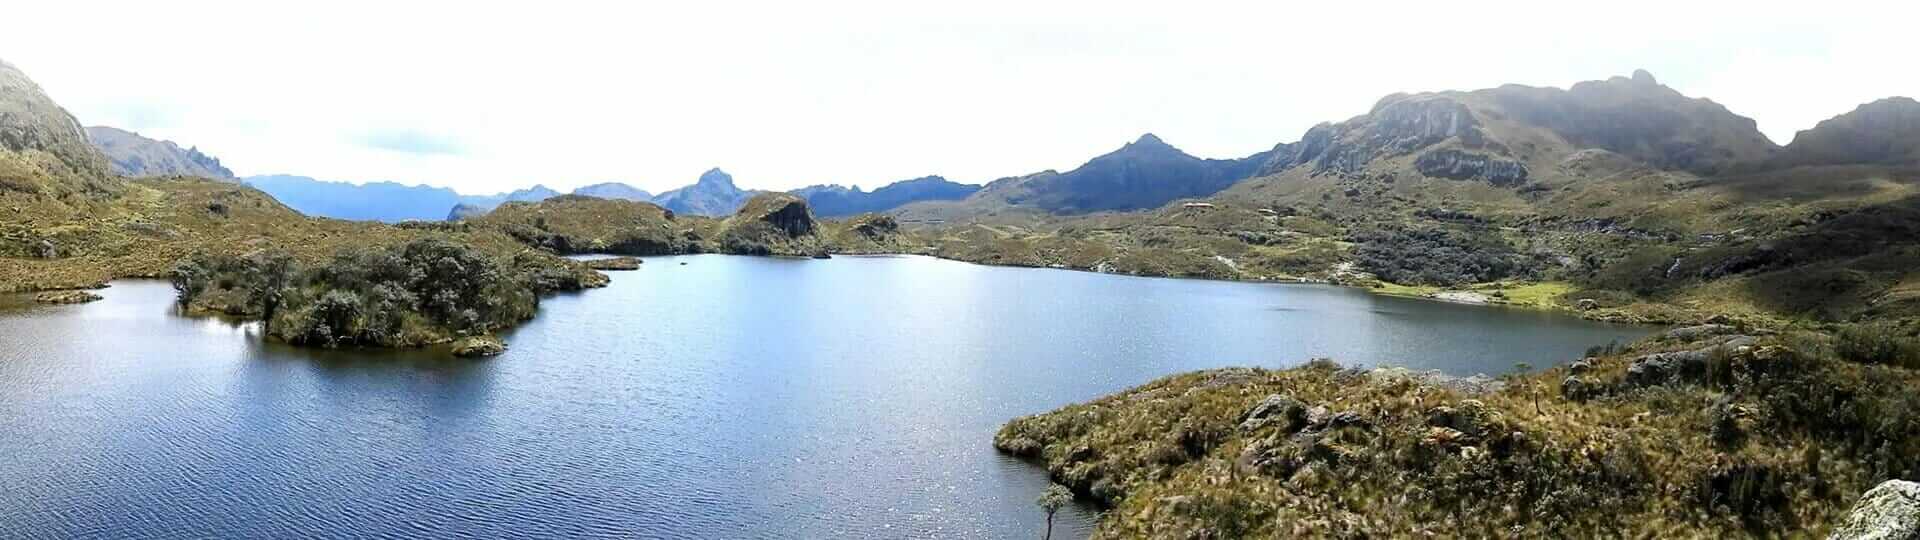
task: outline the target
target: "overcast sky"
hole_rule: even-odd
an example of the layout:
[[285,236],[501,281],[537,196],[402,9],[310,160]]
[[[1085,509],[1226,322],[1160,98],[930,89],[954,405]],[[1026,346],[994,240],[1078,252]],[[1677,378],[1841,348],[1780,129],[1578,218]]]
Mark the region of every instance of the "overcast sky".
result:
[[1238,157],[1294,140],[1313,124],[1359,115],[1388,92],[1482,88],[1507,83],[1560,87],[1644,68],[1687,95],[1710,97],[1747,117],[1783,145],[1797,131],[1882,96],[1920,94],[1914,2],[1699,5],[1691,2],[1598,2],[1563,9],[1550,3],[1384,2],[943,2],[521,2],[518,9],[397,1],[291,4],[249,2],[39,0],[9,4],[0,50],[87,125],[110,125],[203,148],[241,175],[291,173],[336,180],[426,183],[478,194],[543,183],[560,189],[619,180],[656,192],[688,183],[709,166],[727,169],[744,187],[782,189],[817,183],[877,185],[932,173],[974,183],[1051,168],[1065,170],[1148,132],[1203,157]]

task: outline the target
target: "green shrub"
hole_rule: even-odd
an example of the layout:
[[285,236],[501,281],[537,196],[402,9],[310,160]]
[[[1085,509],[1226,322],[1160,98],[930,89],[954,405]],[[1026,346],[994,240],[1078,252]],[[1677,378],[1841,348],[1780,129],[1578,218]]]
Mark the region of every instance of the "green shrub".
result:
[[1920,341],[1902,333],[1894,326],[1882,323],[1852,325],[1841,328],[1835,337],[1834,350],[1841,359],[1860,363],[1920,368]]
[[1352,254],[1360,267],[1387,281],[1404,284],[1453,285],[1511,279],[1529,279],[1537,277],[1543,264],[1518,252],[1505,240],[1493,234],[1449,227],[1418,228],[1399,225],[1388,225],[1375,229],[1355,233],[1351,239],[1356,245]]

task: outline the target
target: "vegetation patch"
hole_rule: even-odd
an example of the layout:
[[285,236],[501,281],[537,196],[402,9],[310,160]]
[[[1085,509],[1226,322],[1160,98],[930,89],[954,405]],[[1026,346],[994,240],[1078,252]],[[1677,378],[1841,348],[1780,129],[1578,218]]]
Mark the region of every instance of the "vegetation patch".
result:
[[308,265],[283,252],[261,252],[243,256],[194,256],[180,262],[170,274],[181,303],[192,311],[224,313],[262,320],[264,334],[292,344],[325,347],[356,346],[402,347],[445,342],[457,337],[488,334],[533,317],[540,293],[605,285],[605,278],[575,263],[549,256],[529,255],[504,266],[484,253],[459,244],[433,239],[425,239],[390,248],[347,249],[325,264]]
[[1007,423],[993,439],[1000,451],[1033,459],[1081,497],[1110,507],[1095,533],[1096,538],[1175,537],[1723,537],[1823,531],[1833,526],[1856,497],[1883,480],[1920,475],[1920,397],[1909,390],[1920,378],[1905,369],[1840,360],[1827,339],[1816,334],[1749,337],[1730,325],[1671,333],[1627,348],[1595,348],[1596,356],[1571,365],[1508,378],[1504,386],[1469,385],[1342,368],[1324,360],[1289,370],[1223,369],[1173,376],[1093,401]]

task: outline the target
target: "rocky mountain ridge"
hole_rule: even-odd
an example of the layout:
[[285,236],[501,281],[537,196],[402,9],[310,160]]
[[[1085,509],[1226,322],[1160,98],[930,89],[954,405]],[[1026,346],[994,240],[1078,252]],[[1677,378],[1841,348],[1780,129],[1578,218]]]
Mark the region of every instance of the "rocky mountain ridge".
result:
[[236,176],[216,158],[201,152],[198,147],[182,148],[174,142],[147,138],[137,133],[106,126],[89,126],[86,130],[89,140],[107,156],[114,174],[133,177],[148,176],[193,176],[234,181]]

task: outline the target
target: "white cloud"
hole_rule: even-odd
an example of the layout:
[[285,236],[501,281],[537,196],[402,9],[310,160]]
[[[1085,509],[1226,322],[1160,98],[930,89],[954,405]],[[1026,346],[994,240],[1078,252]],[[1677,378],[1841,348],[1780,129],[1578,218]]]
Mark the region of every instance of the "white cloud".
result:
[[[1905,23],[1920,13],[1905,3],[1743,4],[1736,10],[1676,2],[1614,2],[1565,8],[1536,2],[1313,3],[1023,2],[994,0],[936,5],[900,2],[815,2],[541,3],[501,9],[469,3],[351,1],[297,6],[263,2],[38,2],[6,9],[17,23],[0,35],[0,57],[17,64],[86,123],[123,126],[206,149],[243,174],[286,172],[332,179],[420,182],[485,193],[541,183],[563,188],[614,179],[657,191],[688,183],[707,167],[722,166],[750,187],[785,188],[824,181],[868,186],[931,173],[974,183],[1049,168],[1065,169],[1149,131],[1200,156],[1232,158],[1294,140],[1315,122],[1351,118],[1390,92],[1475,88],[1507,83],[1561,86],[1645,68],[1688,95],[1708,96],[1751,118],[1776,141],[1868,100],[1920,90]],[[367,145],[370,134],[386,134],[387,142],[436,143],[441,152],[399,152]]]

